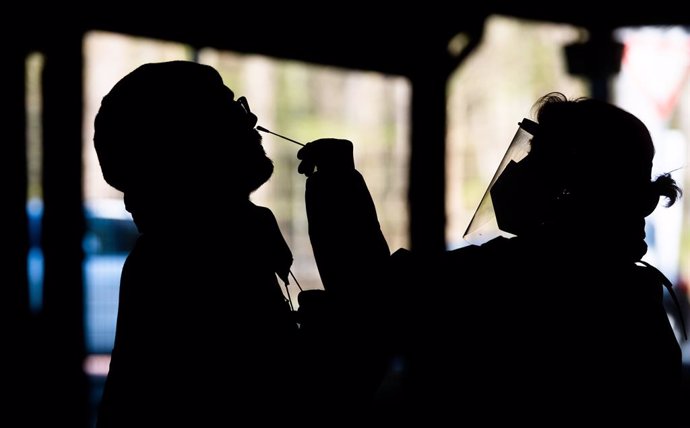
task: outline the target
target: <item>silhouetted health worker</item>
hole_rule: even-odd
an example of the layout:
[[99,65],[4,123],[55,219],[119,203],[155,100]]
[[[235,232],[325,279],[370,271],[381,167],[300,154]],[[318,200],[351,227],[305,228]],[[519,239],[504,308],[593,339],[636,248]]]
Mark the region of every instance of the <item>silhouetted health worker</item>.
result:
[[141,234],[126,261],[122,272],[115,342],[98,419],[98,427],[225,426],[242,420],[254,423],[274,419],[291,408],[293,380],[291,372],[297,326],[278,279],[286,281],[293,258],[270,209],[252,204],[249,195],[272,177],[273,163],[266,155],[255,127],[257,120],[243,96],[237,99],[213,67],[185,61],[143,64],[121,79],[103,99],[95,121],[94,143],[105,181],[124,193],[125,204]]
[[[352,142],[326,138],[309,143],[298,152],[299,171],[307,176],[306,202],[311,242],[327,292],[327,279],[345,273],[347,282],[335,281],[339,293],[372,313],[378,312],[379,326],[395,352],[403,354],[407,365],[398,412],[431,423],[465,422],[485,426],[504,423],[538,426],[624,426],[629,425],[672,426],[680,408],[681,352],[663,305],[664,275],[640,260],[645,254],[645,218],[654,211],[662,197],[670,206],[681,194],[670,174],[651,177],[654,146],[647,128],[637,117],[613,105],[592,99],[569,100],[561,93],[550,93],[535,103],[535,121],[524,120],[469,228],[467,238],[481,243],[432,255],[401,249],[389,256],[379,249],[381,234],[370,195],[352,160]],[[370,290],[359,288],[357,278],[366,278],[369,271],[382,279]]]

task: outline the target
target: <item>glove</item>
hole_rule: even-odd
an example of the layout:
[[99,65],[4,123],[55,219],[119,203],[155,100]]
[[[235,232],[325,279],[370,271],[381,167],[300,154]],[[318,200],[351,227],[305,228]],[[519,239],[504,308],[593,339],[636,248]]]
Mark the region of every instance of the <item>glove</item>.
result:
[[297,152],[297,158],[301,160],[298,169],[299,173],[309,177],[317,170],[322,171],[345,171],[354,170],[353,145],[349,140],[328,138],[313,141],[308,143]]

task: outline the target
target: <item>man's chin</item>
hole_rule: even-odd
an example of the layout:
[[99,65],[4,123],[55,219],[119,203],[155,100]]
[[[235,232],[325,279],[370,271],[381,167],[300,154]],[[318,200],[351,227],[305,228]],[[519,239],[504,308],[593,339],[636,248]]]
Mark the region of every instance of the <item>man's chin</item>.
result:
[[274,167],[273,163],[271,159],[266,157],[262,161],[260,165],[258,165],[254,175],[249,183],[250,193],[255,191],[268,181],[271,177],[274,171]]

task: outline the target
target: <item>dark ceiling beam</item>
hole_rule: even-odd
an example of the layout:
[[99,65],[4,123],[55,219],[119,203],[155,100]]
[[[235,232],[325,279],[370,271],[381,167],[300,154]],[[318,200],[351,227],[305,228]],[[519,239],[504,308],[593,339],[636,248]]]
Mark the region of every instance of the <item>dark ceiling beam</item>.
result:
[[90,12],[74,18],[68,24],[47,20],[33,20],[26,34],[27,39],[36,39],[35,44],[40,44],[41,40],[76,26],[84,31],[96,30],[114,32],[136,36],[185,43],[198,48],[209,47],[243,53],[260,54],[282,59],[286,59],[353,69],[368,70],[403,76],[409,76],[425,56],[430,47],[446,46],[453,36],[483,23],[485,13],[480,9],[451,14],[446,8],[418,10],[408,10],[397,8],[389,13],[355,9],[332,10],[324,17],[308,13],[298,14],[293,12],[267,22],[261,19],[261,6],[243,6],[243,13],[219,13],[211,8],[196,8],[192,10],[166,10],[164,14],[136,13],[107,10]]
[[690,14],[680,12],[679,7],[651,8],[647,5],[603,6],[601,2],[544,3],[536,0],[508,1],[489,0],[444,7],[404,7],[374,12],[364,4],[354,2],[330,4],[307,8],[294,5],[279,7],[246,2],[240,5],[228,5],[229,11],[222,11],[209,2],[199,0],[185,8],[168,7],[158,10],[139,10],[102,7],[72,15],[69,20],[57,20],[48,13],[39,16],[29,13],[19,14],[18,35],[25,43],[35,46],[67,29],[100,30],[185,43],[198,47],[211,47],[243,53],[261,54],[273,57],[354,69],[369,70],[409,77],[427,50],[446,44],[458,33],[470,31],[492,14],[497,14],[530,20],[571,24],[585,28],[610,29],[626,26],[647,25],[690,25]]
[[630,26],[665,25],[675,25],[686,26],[690,25],[690,13],[685,13],[679,3],[675,6],[665,5],[661,3],[655,3],[653,8],[650,3],[640,2],[636,3],[630,2],[612,4],[600,1],[556,2],[549,3],[532,0],[517,1],[491,1],[488,7],[492,14],[499,14],[524,19],[575,25],[586,29],[595,28],[601,29],[605,28],[612,29]]

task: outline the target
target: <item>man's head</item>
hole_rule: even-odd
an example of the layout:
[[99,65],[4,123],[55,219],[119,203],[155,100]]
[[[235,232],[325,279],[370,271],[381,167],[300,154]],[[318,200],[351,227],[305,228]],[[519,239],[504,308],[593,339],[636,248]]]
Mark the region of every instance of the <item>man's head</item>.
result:
[[179,192],[209,195],[224,192],[218,196],[235,195],[248,195],[268,180],[274,170],[261,145],[261,137],[254,128],[257,118],[251,113],[244,99],[235,100],[233,91],[225,86],[219,73],[210,66],[184,61],[143,64],[121,79],[103,99],[95,121],[94,143],[105,180],[116,189],[144,197]]

